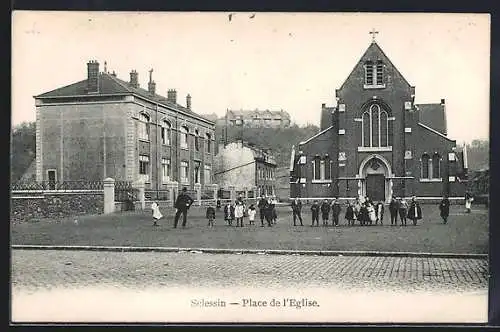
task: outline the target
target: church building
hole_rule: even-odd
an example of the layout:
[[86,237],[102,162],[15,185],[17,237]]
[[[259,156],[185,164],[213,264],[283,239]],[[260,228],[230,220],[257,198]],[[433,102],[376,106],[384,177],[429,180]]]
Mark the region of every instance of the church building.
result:
[[334,108],[322,104],[320,132],[293,147],[290,165],[290,197],[308,199],[368,197],[374,201],[388,201],[393,197],[410,197],[414,195],[423,200],[437,199],[447,194],[450,199],[463,197],[466,186],[467,167],[463,152],[457,150],[456,141],[447,136],[446,109],[445,99],[433,104],[415,104],[415,87],[408,82],[390,60],[374,39],[341,87],[335,91],[337,104]]

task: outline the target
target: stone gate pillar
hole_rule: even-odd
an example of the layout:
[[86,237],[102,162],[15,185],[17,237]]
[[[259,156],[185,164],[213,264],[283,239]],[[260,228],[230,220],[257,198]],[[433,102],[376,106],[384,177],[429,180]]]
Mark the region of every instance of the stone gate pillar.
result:
[[115,180],[111,178],[107,178],[103,180],[104,196],[104,214],[109,214],[115,212]]
[[141,180],[134,182],[134,188],[138,190],[138,199],[140,202],[142,211],[143,210],[145,210],[145,183]]
[[216,184],[214,184],[212,185],[213,193],[214,204],[217,204],[218,194],[218,185]]
[[169,192],[169,197],[170,205],[173,207],[175,205],[175,201],[177,196],[178,184],[177,182],[171,182],[167,183],[167,188]]
[[196,193],[195,201],[198,206],[201,206],[201,184],[197,183],[195,184],[194,185],[194,189]]

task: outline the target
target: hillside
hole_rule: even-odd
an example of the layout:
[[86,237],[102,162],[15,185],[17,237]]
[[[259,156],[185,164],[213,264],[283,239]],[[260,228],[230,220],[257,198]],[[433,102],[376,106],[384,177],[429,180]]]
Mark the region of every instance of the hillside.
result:
[[[227,133],[228,135],[227,142],[241,139],[258,147],[264,149],[270,149],[276,160],[279,167],[289,167],[292,145],[296,145],[300,142],[318,133],[319,128],[313,125],[303,126],[292,125],[291,127],[285,128],[254,128],[228,127]],[[223,142],[224,138],[224,126],[216,126],[216,136],[219,142]]]

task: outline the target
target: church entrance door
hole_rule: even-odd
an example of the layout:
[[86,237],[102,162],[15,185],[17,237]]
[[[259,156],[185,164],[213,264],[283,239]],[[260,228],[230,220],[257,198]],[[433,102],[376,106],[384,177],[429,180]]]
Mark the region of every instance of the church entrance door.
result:
[[366,196],[370,198],[373,202],[378,201],[385,201],[385,178],[384,174],[368,174],[366,177]]

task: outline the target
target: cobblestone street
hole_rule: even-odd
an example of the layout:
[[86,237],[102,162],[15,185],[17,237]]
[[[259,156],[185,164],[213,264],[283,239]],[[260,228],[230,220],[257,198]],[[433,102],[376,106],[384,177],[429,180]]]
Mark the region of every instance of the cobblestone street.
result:
[[[162,321],[253,321],[361,321],[456,321],[480,321],[486,318],[488,277],[488,262],[483,259],[462,259],[440,258],[321,256],[234,254],[127,252],[105,252],[34,250],[12,250],[12,265],[13,312],[22,318],[44,320],[51,315],[39,309],[48,301],[65,304],[56,307],[65,311],[51,314],[66,321],[95,320],[98,314],[110,310],[101,319],[115,321],[151,321],[161,317]],[[237,301],[249,295],[269,298],[273,295],[280,298],[287,294],[294,297],[307,296],[321,302],[321,308],[303,308],[299,314],[284,310],[276,316],[275,308],[259,315],[259,311],[244,312],[242,307],[224,311],[228,316],[214,316],[212,308],[199,309],[194,315],[185,313],[193,309],[192,298],[215,299],[228,302]],[[445,305],[452,311],[447,315],[438,314]],[[409,304],[414,310],[398,310],[400,306]],[[148,318],[137,318],[142,309]],[[91,309],[95,310],[94,315],[83,313]],[[339,302],[348,309],[339,310]],[[151,304],[155,309],[146,310]],[[164,299],[176,299],[167,303]],[[329,307],[338,308],[333,312]]]
[[162,285],[171,286],[224,286],[228,284],[243,286],[268,287],[312,286],[327,287],[333,284],[348,288],[423,290],[478,290],[488,288],[488,273],[487,260],[476,259],[429,258],[407,257],[365,257],[274,255],[199,254],[195,253],[110,252],[62,251],[12,250],[12,286],[27,289],[49,288],[58,286],[73,287],[100,285],[119,285],[123,287],[139,288]]

